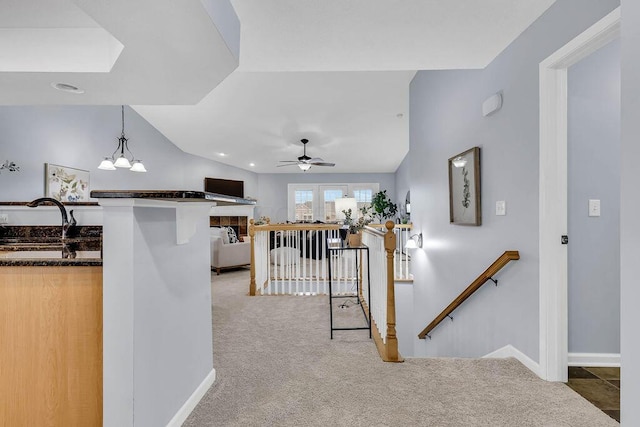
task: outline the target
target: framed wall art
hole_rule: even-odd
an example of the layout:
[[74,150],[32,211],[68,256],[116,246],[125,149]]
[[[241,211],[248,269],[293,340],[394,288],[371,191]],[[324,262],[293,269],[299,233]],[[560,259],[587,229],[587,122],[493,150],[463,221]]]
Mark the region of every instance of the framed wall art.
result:
[[74,202],[89,201],[89,171],[77,169],[49,163],[45,163],[45,197],[51,197],[62,202]]
[[480,147],[474,147],[453,157],[448,160],[449,188],[450,223],[461,225],[473,225],[477,226],[481,225],[480,161]]

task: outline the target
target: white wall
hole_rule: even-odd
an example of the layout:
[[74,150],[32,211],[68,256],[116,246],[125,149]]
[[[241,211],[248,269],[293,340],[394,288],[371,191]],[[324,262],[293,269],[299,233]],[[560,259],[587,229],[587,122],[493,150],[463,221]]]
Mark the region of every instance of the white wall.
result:
[[636,0],[622,0],[622,56],[621,73],[622,77],[621,118],[621,205],[620,239],[621,263],[620,269],[621,277],[621,357],[622,363],[621,416],[622,425],[630,427],[640,425],[640,342],[638,338],[638,325],[640,325],[640,311],[636,303],[640,300],[640,286],[638,286],[638,265],[640,258],[640,222],[637,217],[640,210],[640,198],[636,196],[638,192],[638,159],[640,159],[640,145],[637,140],[640,133],[640,52],[640,3]]
[[[619,220],[620,192],[620,41],[616,40],[571,67],[568,72],[568,233],[569,237],[568,254],[568,297],[569,353],[620,353],[620,274],[619,269],[620,245]],[[588,217],[588,199],[601,199],[601,217]]]
[[393,200],[395,200],[395,179],[394,174],[390,173],[372,174],[331,174],[321,173],[317,174],[305,172],[300,173],[282,174],[259,174],[259,192],[255,215],[256,217],[265,216],[269,217],[274,222],[283,222],[287,220],[287,206],[288,184],[293,183],[380,183],[380,191],[387,189],[387,195]]
[[[413,254],[415,334],[422,329],[505,250],[520,250],[521,260],[513,262],[499,273],[500,286],[486,285],[453,313],[454,321],[441,324],[432,333],[433,340],[415,340],[416,356],[482,356],[510,343],[536,362],[539,357],[538,279],[538,162],[539,114],[538,69],[541,61],[618,5],[616,0],[559,0],[506,49],[485,70],[418,72],[411,85],[410,100],[410,162],[412,217],[414,228],[425,234],[424,249]],[[482,226],[476,227],[449,225],[447,158],[474,146],[481,146]],[[504,102],[503,109],[488,118],[481,115],[481,104],[488,96],[503,90]],[[506,200],[507,216],[495,216],[495,201]]]
[[7,159],[15,162],[21,167],[19,172],[2,171],[0,178],[0,201],[27,201],[44,196],[44,163],[52,163],[90,171],[90,190],[127,189],[159,189],[204,190],[204,177],[214,177],[245,180],[245,195],[257,194],[257,174],[185,153],[179,149],[133,110],[125,106],[125,134],[129,138],[130,150],[145,163],[148,173],[135,173],[127,170],[105,171],[96,169],[103,157],[110,156],[117,146],[117,140],[121,131],[121,106],[0,106],[0,128],[2,132],[2,143],[0,147],[0,163]]

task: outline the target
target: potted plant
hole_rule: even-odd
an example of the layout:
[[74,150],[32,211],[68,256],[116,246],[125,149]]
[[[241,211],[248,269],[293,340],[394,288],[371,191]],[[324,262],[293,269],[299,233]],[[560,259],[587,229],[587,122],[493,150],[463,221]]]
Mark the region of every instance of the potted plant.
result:
[[372,213],[378,220],[382,224],[385,219],[392,218],[396,215],[398,208],[396,204],[392,202],[390,198],[386,195],[386,190],[377,192],[372,198],[371,205],[370,206]]
[[347,237],[349,246],[353,247],[360,246],[362,242],[362,231],[366,225],[368,225],[372,220],[368,216],[368,207],[364,207],[360,209],[362,215],[358,218],[354,220],[352,209],[345,210],[341,211],[345,214],[344,224],[348,229],[348,233]]

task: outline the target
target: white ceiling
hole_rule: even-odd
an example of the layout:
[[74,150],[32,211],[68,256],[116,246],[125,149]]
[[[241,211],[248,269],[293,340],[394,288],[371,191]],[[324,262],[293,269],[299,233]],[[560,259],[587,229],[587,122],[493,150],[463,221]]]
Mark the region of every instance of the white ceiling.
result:
[[556,0],[320,0],[231,0],[242,24],[240,69],[244,71],[350,71],[373,70],[422,70],[483,68]]
[[[116,60],[109,72],[72,72],[80,59],[66,58],[55,65],[69,71],[1,72],[0,104],[129,104],[184,151],[257,172],[296,172],[296,167],[276,168],[278,160],[294,159],[302,153],[300,138],[309,138],[308,155],[337,163],[335,168],[313,167],[312,172],[394,172],[408,151],[409,83],[416,69],[483,68],[556,0],[231,0],[241,23],[240,66],[227,47],[201,2],[207,0],[109,0],[1,0],[0,5],[0,46],[12,46],[12,61],[20,51],[24,63],[35,62],[15,30],[104,31],[124,47],[119,56],[107,51]],[[57,81],[81,87],[86,93],[79,95],[56,91],[49,84]]]
[[[57,68],[35,72],[3,72],[0,81],[0,105],[73,104],[113,105],[126,104],[193,104],[198,102],[237,67],[237,61],[227,47],[200,0],[108,0],[0,0],[0,45],[13,45],[11,60],[16,61],[15,54],[20,51],[26,63],[35,61],[28,52],[41,52],[49,48],[62,52],[74,50],[84,31],[103,29],[125,47],[109,72],[77,72],[77,60],[69,59],[68,68],[58,64]],[[47,35],[39,38],[40,45],[33,47],[31,37],[14,37],[16,29],[27,29],[33,32],[48,30],[47,34],[53,33],[62,34],[75,31],[80,34],[65,43],[62,35],[57,41],[62,45],[51,47],[52,41]],[[57,91],[50,84],[60,82],[82,88],[86,92],[81,95]],[[8,53],[0,51],[0,60]]]

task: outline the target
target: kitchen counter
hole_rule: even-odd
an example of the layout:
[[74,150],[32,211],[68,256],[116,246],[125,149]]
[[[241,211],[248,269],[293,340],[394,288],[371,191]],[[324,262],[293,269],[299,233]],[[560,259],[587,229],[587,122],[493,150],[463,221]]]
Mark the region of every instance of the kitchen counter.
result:
[[55,237],[60,231],[60,226],[5,226],[0,241],[0,266],[102,266],[101,246],[102,242],[101,227],[92,226],[78,227],[76,237],[66,238],[63,242],[60,237]]
[[212,355],[211,279],[209,214],[212,206],[220,203],[255,204],[253,201],[198,191],[149,190],[131,191],[113,191],[93,190],[90,197],[96,198],[102,208],[103,222],[104,255],[102,296],[103,300],[103,355],[104,365],[103,401],[104,427],[121,427],[178,425],[186,419],[185,402],[197,402],[215,379]]
[[4,368],[0,377],[0,410],[2,425],[23,426],[101,426],[102,415],[102,265],[80,266],[79,260],[68,259],[14,260],[1,259],[0,276],[0,334],[3,344],[0,348],[0,364]]
[[215,202],[217,206],[232,205],[255,205],[256,201],[251,199],[247,199],[231,196],[201,191],[169,190],[93,190],[90,195],[92,198],[105,199],[121,199],[125,198],[134,199],[142,199],[159,200],[181,202]]

